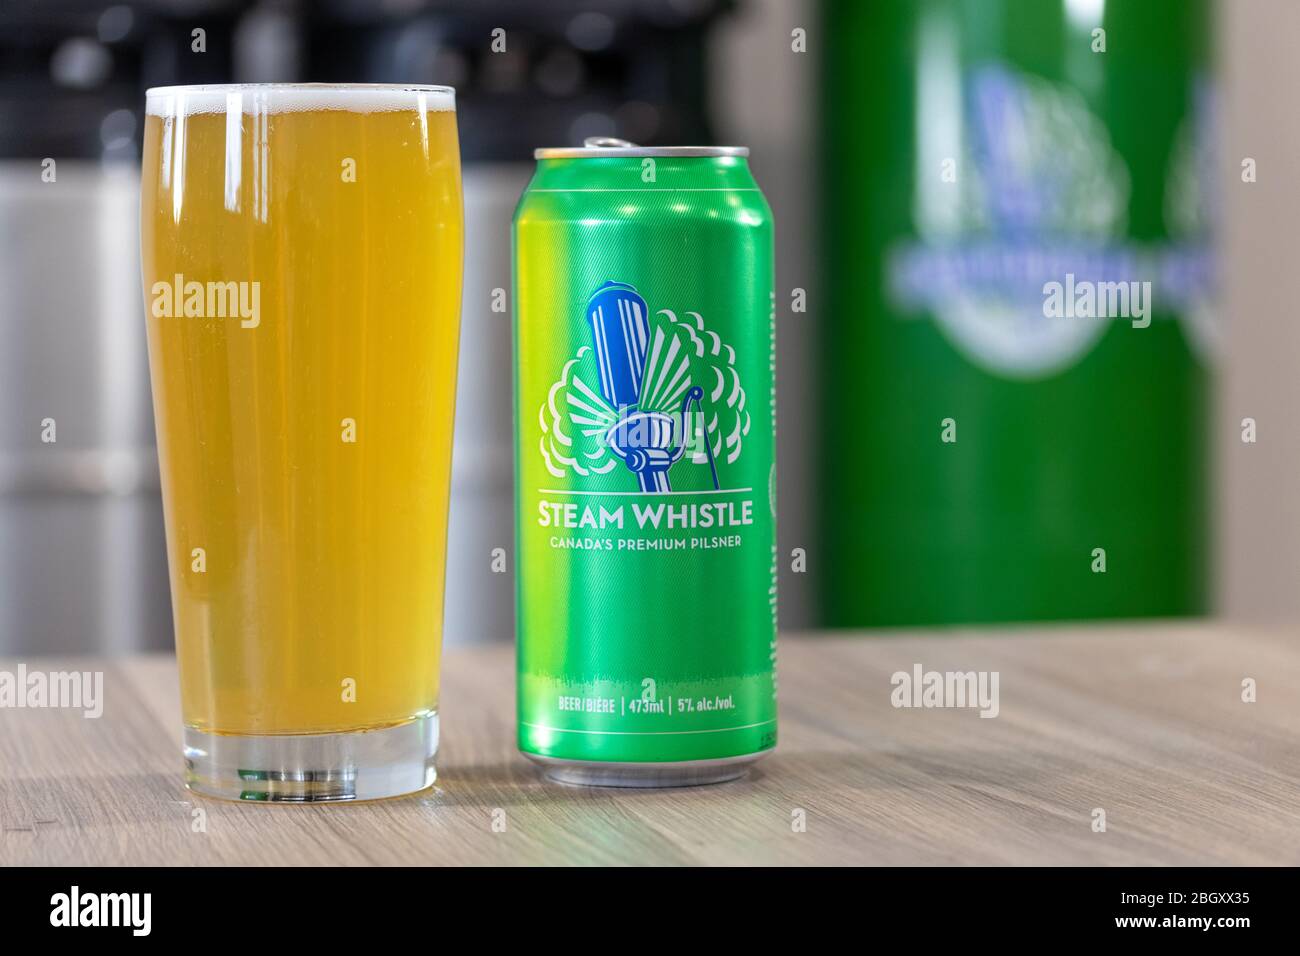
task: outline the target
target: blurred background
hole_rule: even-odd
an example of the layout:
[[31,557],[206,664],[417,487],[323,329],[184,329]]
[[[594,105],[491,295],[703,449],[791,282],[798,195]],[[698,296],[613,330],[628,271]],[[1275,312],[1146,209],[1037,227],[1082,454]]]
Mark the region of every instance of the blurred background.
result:
[[[1300,215],[1300,114],[1283,106],[1300,77],[1293,51],[1300,5],[1283,0],[917,0],[371,0],[115,3],[2,0],[0,21],[0,654],[108,652],[171,646],[171,624],[137,252],[137,198],[144,90],[149,86],[217,82],[336,81],[455,85],[464,165],[467,253],[448,571],[447,643],[511,640],[513,575],[492,573],[491,550],[512,547],[509,394],[510,316],[491,311],[493,289],[510,289],[509,219],[532,168],[532,149],[605,134],[648,144],[746,144],[777,223],[781,623],[787,630],[1217,614],[1254,621],[1300,620],[1300,438],[1292,417],[1300,396],[1300,326],[1289,318],[1288,282]],[[1068,272],[1082,279],[1152,281],[1152,324],[1043,320],[1041,285]],[[506,50],[491,52],[493,30],[505,30]]]

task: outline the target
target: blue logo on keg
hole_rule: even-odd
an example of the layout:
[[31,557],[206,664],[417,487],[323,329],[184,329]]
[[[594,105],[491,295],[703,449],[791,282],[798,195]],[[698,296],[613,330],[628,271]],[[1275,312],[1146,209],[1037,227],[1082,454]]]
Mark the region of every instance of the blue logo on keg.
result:
[[538,417],[543,431],[540,447],[550,473],[560,478],[571,472],[585,476],[630,472],[642,493],[665,493],[673,491],[669,475],[685,472],[694,490],[719,488],[718,464],[736,462],[750,427],[750,416],[745,407],[745,393],[735,366],[735,350],[707,327],[699,312],[686,311],[681,318],[670,308],[651,313],[645,298],[629,283],[609,281],[597,288],[586,302],[584,317],[591,345],[581,347],[551,389]]
[[[1073,366],[1102,339],[1110,325],[1102,315],[1050,319],[1044,312],[1045,285],[1071,277],[1094,287],[1151,278],[1162,312],[1184,312],[1212,299],[1214,276],[1205,218],[1171,244],[1139,244],[1129,239],[1130,174],[1105,125],[1078,91],[1002,64],[987,63],[966,75],[922,84],[918,109],[935,120],[918,133],[913,218],[917,235],[899,239],[887,261],[890,298],[900,312],[918,317],[930,314],[942,334],[975,365],[1000,376],[1029,380],[1049,377]],[[1185,167],[1170,174],[1171,184],[1195,172]]]

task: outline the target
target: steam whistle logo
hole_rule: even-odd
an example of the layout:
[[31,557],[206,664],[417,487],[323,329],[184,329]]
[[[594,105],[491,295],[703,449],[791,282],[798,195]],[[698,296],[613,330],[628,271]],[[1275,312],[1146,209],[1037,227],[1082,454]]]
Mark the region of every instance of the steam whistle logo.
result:
[[[683,389],[679,419],[652,406],[643,411],[639,407],[645,382],[645,367],[649,328],[646,301],[628,284],[610,282],[598,289],[587,304],[603,397],[608,405],[620,410],[620,419],[606,432],[606,443],[636,477],[643,492],[669,492],[668,470],[684,455],[691,405],[699,412],[703,389],[690,383],[688,362],[652,369],[659,374],[652,387],[662,386],[670,373],[674,375],[668,386],[681,384],[659,403],[671,406]],[[705,447],[714,487],[718,488],[716,467],[710,446]]]
[[587,300],[585,315],[593,345],[581,347],[549,392],[539,416],[542,432],[540,448],[550,474],[606,475],[620,468],[634,475],[642,493],[665,493],[672,490],[669,473],[677,475],[684,466],[694,488],[719,489],[718,463],[735,463],[751,423],[740,378],[735,366],[735,350],[707,327],[699,312],[686,312],[682,318],[668,308],[651,315],[645,299],[630,284],[610,281],[600,286]]
[[926,168],[940,169],[946,158],[960,171],[954,180],[918,174],[912,203],[917,236],[900,242],[891,253],[888,268],[892,299],[905,313],[932,315],[943,335],[974,364],[1004,377],[1038,379],[1072,366],[1100,340],[1108,325],[1101,316],[1058,321],[1043,317],[1043,284],[1063,280],[1067,272],[1088,283],[1126,282],[1143,277],[1125,241],[1131,176],[1106,127],[1077,91],[1002,65],[988,64],[946,84],[923,84],[917,109],[938,119],[917,144]]

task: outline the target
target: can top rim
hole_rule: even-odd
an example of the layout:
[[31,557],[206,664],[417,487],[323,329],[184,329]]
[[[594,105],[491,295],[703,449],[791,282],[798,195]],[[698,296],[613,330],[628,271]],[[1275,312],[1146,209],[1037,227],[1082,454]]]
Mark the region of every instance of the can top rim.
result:
[[660,158],[674,157],[679,158],[749,157],[749,147],[723,146],[683,146],[649,147],[628,144],[619,146],[591,145],[579,147],[555,147],[534,149],[534,159],[548,159],[639,158],[649,157]]

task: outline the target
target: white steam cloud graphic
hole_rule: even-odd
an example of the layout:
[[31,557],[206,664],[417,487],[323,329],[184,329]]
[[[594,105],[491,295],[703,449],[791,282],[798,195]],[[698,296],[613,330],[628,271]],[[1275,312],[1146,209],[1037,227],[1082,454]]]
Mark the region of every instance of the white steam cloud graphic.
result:
[[[684,394],[695,384],[704,389],[703,412],[707,440],[717,461],[736,462],[751,425],[744,388],[735,366],[735,349],[706,327],[700,313],[688,311],[682,319],[670,309],[662,309],[653,318],[639,410],[678,414]],[[606,443],[606,435],[621,417],[589,383],[600,381],[591,347],[584,346],[566,364],[539,411],[540,450],[551,475],[564,478],[570,471],[582,476],[607,474],[621,463]],[[689,443],[691,464],[708,464],[708,451],[699,436],[700,425],[695,421]]]

